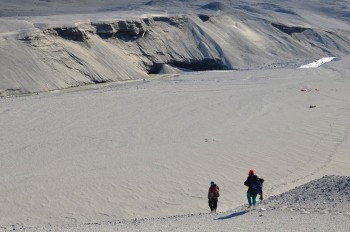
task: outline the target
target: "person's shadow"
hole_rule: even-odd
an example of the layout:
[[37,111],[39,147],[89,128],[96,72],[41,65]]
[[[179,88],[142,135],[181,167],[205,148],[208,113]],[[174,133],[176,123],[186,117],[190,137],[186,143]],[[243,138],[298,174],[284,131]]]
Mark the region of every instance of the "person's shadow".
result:
[[213,220],[224,220],[234,218],[245,214],[250,211],[246,210],[242,210],[244,211],[236,212],[235,212],[229,215],[223,217],[219,217],[219,218]]

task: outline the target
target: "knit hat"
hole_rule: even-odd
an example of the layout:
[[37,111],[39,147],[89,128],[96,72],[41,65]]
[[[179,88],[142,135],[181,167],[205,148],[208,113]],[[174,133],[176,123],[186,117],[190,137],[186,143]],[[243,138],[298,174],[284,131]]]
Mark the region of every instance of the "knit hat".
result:
[[254,170],[249,170],[249,175],[254,175]]

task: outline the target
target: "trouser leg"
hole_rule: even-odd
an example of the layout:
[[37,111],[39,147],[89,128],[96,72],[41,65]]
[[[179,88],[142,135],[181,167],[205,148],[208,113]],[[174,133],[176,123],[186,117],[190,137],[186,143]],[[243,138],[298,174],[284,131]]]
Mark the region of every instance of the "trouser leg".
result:
[[211,211],[213,211],[213,206],[212,199],[209,199],[208,202],[209,206]]
[[213,200],[213,208],[215,212],[217,208],[218,199],[216,198],[214,199]]
[[254,207],[256,204],[256,200],[257,194],[254,194],[251,196]]
[[249,206],[253,205],[252,204],[251,196],[250,192],[247,192],[247,198]]

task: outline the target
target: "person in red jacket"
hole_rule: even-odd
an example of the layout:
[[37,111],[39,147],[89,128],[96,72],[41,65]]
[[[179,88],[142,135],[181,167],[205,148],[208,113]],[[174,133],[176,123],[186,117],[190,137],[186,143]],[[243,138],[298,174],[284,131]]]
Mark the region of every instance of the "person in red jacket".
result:
[[209,206],[211,210],[211,212],[216,212],[219,195],[219,186],[214,183],[214,181],[212,181],[208,192],[208,200]]

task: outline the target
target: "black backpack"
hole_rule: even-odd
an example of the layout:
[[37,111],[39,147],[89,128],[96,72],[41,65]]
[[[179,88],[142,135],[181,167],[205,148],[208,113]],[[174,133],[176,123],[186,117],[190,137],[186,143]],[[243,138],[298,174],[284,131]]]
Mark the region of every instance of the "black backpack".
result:
[[261,195],[262,192],[264,179],[260,178],[258,178],[256,192]]

